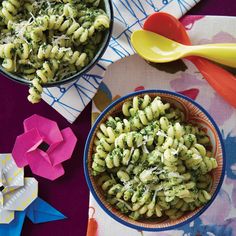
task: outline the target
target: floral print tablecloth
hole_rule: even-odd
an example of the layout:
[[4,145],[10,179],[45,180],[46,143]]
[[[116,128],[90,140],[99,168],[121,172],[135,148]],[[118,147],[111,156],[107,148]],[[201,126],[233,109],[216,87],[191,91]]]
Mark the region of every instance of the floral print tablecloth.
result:
[[[203,236],[207,235],[212,236],[232,236],[236,235],[236,109],[229,105],[219,96],[215,92],[202,77],[193,64],[187,61],[178,61],[174,63],[158,65],[154,68],[149,65],[137,56],[136,55],[119,62],[119,68],[113,65],[108,70],[107,75],[103,81],[93,103],[93,119],[95,119],[104,108],[111,102],[121,96],[131,92],[143,89],[164,89],[179,92],[194,99],[209,111],[221,130],[224,138],[226,150],[226,174],[222,188],[214,202],[207,210],[207,211],[194,221],[182,227],[175,230],[157,233],[143,232],[139,232],[122,225],[110,218],[97,204],[92,196],[90,198],[90,207],[95,210],[94,218],[98,221],[98,236],[137,236],[141,235],[148,236],[179,236],[194,235]],[[226,42],[231,43],[236,43],[236,18],[232,17],[187,16],[182,21],[189,33],[193,44],[214,43]],[[232,69],[232,73],[236,74],[236,70]]]

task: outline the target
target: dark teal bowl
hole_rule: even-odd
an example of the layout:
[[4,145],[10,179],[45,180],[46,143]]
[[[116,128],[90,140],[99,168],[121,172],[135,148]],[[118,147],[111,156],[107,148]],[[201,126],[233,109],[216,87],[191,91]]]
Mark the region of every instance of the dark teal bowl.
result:
[[[110,19],[111,23],[110,24],[110,28],[105,31],[104,34],[103,40],[95,56],[91,62],[85,67],[80,71],[73,75],[62,80],[43,84],[42,86],[45,87],[52,87],[71,82],[75,80],[77,80],[84,74],[93,68],[99,60],[103,55],[107,48],[109,44],[110,40],[112,34],[114,17],[113,12],[112,0],[101,0],[101,6],[100,6],[107,14]],[[31,85],[31,81],[27,80],[12,73],[7,72],[1,65],[0,67],[0,73],[2,74],[6,77],[16,82],[27,85]]]

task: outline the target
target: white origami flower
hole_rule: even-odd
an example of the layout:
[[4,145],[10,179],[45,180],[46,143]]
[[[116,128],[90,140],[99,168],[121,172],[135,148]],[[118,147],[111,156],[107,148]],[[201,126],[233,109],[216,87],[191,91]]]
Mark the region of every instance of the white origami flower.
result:
[[24,178],[24,168],[18,168],[15,163],[11,155],[12,154],[0,154],[0,224],[6,224],[11,222],[14,218],[14,211],[23,211],[37,198],[38,194],[38,182],[33,178]]

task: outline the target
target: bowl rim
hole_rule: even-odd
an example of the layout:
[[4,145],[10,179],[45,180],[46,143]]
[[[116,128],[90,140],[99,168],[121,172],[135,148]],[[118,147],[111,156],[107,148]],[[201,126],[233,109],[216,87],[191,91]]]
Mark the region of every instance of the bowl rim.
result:
[[[141,90],[136,92],[133,92],[121,97],[114,101],[108,106],[103,110],[94,123],[88,135],[85,146],[84,153],[83,162],[85,178],[90,191],[98,204],[109,216],[118,222],[124,225],[137,230],[146,231],[157,232],[171,230],[176,229],[194,220],[202,214],[214,201],[222,186],[225,174],[226,160],[225,148],[222,135],[217,125],[213,119],[207,111],[199,104],[190,98],[182,94],[166,90],[152,89],[145,90]],[[191,103],[195,106],[201,111],[205,114],[212,124],[219,138],[220,143],[222,151],[222,172],[216,189],[211,198],[209,202],[202,207],[200,211],[199,211],[194,215],[185,221],[174,225],[162,228],[148,228],[129,223],[122,219],[117,216],[108,209],[106,207],[97,195],[94,189],[91,181],[89,175],[89,171],[87,163],[89,149],[89,145],[98,124],[103,118],[113,107],[127,99],[138,95],[145,94],[149,94],[152,93],[157,93],[168,94],[179,97],[186,100]]]
[[[107,2],[107,7],[108,5],[109,12],[105,11],[108,15],[110,18],[110,26],[106,33],[103,41],[99,49],[94,57],[87,66],[86,66],[81,70],[75,74],[70,76],[63,80],[55,81],[50,83],[42,84],[42,87],[46,88],[58,86],[69,83],[73,81],[78,80],[87,72],[91,70],[97,63],[101,58],[105,52],[109,45],[111,37],[112,37],[114,21],[114,13],[112,0],[103,0],[103,1],[106,6],[105,2]],[[18,83],[26,85],[32,85],[32,81],[28,80],[25,79],[9,72],[8,72],[1,67],[0,68],[0,74],[1,74],[7,78]]]

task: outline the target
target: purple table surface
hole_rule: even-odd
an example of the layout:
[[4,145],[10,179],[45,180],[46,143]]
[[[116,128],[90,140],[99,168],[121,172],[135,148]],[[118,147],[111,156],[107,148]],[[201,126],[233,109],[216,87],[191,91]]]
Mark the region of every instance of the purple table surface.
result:
[[[91,104],[87,107],[76,121],[71,125],[57,112],[44,102],[36,105],[31,105],[27,100],[27,87],[16,83],[0,76],[1,81],[0,88],[0,108],[1,112],[0,121],[0,153],[11,152],[16,136],[23,132],[23,127],[22,123],[24,119],[35,113],[47,117],[56,121],[61,129],[70,126],[78,138],[78,144],[71,159],[64,163],[65,171],[65,175],[54,182],[35,176],[39,183],[39,196],[51,204],[66,215],[69,219],[55,222],[34,225],[26,218],[22,233],[23,236],[40,236],[44,235],[69,236],[84,236],[86,235],[89,192],[84,178],[82,161],[83,157],[83,151],[85,143],[90,127],[90,116]],[[188,14],[211,15],[223,15],[236,16],[236,4],[235,0],[224,0],[224,7],[222,7],[222,0],[202,0],[199,4],[192,9]],[[25,176],[34,176],[27,167]]]

